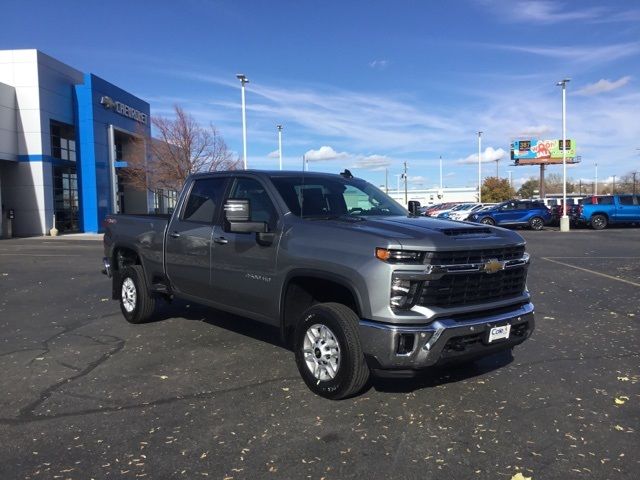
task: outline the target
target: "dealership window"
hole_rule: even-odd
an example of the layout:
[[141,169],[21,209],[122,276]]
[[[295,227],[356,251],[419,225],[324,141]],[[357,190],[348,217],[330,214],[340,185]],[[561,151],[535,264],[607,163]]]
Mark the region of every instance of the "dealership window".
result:
[[157,189],[154,193],[154,209],[155,213],[162,214],[170,214],[174,212],[175,206],[177,202],[177,192],[173,190]]
[[72,161],[76,161],[76,149],[75,130],[73,126],[55,121],[50,121],[51,143],[51,156],[58,159]]

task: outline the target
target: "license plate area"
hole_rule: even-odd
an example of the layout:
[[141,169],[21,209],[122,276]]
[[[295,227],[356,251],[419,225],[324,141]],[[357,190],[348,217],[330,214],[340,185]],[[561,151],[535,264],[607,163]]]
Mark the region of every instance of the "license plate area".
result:
[[510,323],[505,325],[491,327],[488,331],[487,337],[486,339],[486,343],[490,344],[498,342],[502,340],[507,340],[510,335],[511,327]]

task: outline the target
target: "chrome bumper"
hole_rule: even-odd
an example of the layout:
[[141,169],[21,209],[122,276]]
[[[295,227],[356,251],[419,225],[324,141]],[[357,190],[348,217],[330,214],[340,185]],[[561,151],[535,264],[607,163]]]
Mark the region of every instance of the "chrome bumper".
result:
[[[368,359],[371,368],[385,370],[415,370],[435,365],[440,362],[463,357],[479,357],[520,344],[530,336],[534,328],[534,306],[530,302],[498,314],[483,316],[482,312],[478,312],[478,318],[440,318],[424,326],[402,326],[365,320],[360,320],[359,331],[363,350]],[[489,344],[485,341],[491,327],[511,324],[511,334],[509,338]],[[414,338],[412,349],[404,353],[398,353],[399,342],[402,335]]]

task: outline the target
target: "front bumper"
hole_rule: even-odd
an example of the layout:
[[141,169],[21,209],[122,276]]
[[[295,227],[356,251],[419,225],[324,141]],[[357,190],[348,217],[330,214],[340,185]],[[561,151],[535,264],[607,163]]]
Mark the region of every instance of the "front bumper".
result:
[[[513,307],[500,309],[497,313],[484,314],[478,311],[477,316],[469,316],[446,318],[440,318],[426,325],[405,326],[361,320],[359,330],[362,346],[370,367],[375,370],[397,371],[399,373],[421,369],[450,361],[480,357],[510,348],[523,342],[531,335],[534,329],[534,307],[531,302]],[[488,333],[491,328],[511,324],[511,332],[508,339],[487,343]],[[402,335],[404,345],[413,338],[412,348],[399,354],[399,347]]]

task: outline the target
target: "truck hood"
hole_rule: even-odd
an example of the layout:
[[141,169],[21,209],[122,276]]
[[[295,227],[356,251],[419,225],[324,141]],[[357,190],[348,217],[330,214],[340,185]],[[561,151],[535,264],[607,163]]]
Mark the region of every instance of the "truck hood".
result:
[[515,232],[507,229],[467,222],[454,221],[430,217],[415,217],[394,216],[390,217],[367,217],[363,220],[358,222],[333,221],[336,227],[378,236],[384,238],[389,242],[390,246],[396,243],[406,250],[417,249],[424,250],[437,249],[456,250],[486,248],[509,246],[525,243],[524,239]]

